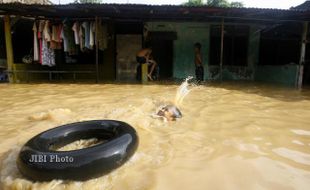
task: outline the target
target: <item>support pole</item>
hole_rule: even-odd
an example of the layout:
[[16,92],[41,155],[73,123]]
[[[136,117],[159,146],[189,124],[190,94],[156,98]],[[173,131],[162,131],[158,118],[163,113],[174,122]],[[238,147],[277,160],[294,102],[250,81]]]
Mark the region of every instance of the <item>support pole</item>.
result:
[[302,87],[303,79],[303,74],[305,59],[306,48],[307,40],[308,26],[308,22],[304,22],[303,25],[302,39],[301,48],[299,64],[299,69],[297,77],[297,87],[300,88]]
[[7,65],[9,80],[10,83],[14,83],[15,81],[14,65],[13,67],[14,61],[13,50],[12,41],[11,30],[10,17],[9,15],[5,15],[4,18],[4,31],[5,35],[6,51]]
[[147,73],[148,75],[148,65],[146,62],[145,64],[141,64],[141,74],[142,74],[141,78],[142,84],[147,84],[148,80]]
[[98,17],[95,17],[95,37],[96,53],[96,83],[99,83],[99,64],[98,49],[99,44],[98,41],[98,26],[99,24]]
[[223,57],[224,41],[224,18],[222,18],[221,27],[221,42],[220,57],[220,71],[219,76],[220,74],[220,80],[222,80],[222,76],[223,64]]

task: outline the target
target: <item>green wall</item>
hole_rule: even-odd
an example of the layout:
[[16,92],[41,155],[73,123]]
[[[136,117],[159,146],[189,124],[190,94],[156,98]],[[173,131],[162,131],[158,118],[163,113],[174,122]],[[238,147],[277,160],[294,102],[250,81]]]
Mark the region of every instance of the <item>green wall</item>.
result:
[[169,22],[149,22],[147,24],[149,31],[170,31],[177,32],[177,40],[174,41],[174,47],[173,70],[173,77],[178,78],[185,78],[188,76],[195,76],[194,55],[194,43],[198,42],[202,44],[202,52],[204,65],[205,75],[205,79],[208,79],[208,63],[209,41],[209,23],[181,23],[173,22],[175,23]]
[[255,81],[258,81],[270,83],[280,84],[288,86],[295,86],[298,73],[298,70],[299,66],[297,65],[290,65],[276,66],[266,65],[264,66],[257,66],[255,69]]
[[[194,57],[193,43],[200,42],[202,45],[202,50],[205,74],[205,80],[215,80],[219,79],[219,66],[209,66],[209,62],[210,34],[210,27],[211,23],[196,23],[160,22],[149,22],[147,24],[149,31],[172,31],[177,32],[177,40],[174,41],[174,50],[173,73],[174,78],[185,78],[188,76],[195,76]],[[248,53],[248,67],[228,66],[223,66],[223,80],[254,80],[254,69],[258,62],[259,50],[260,36],[259,27],[255,25],[251,25],[250,28],[249,44]],[[212,23],[215,24],[220,24],[218,23]]]

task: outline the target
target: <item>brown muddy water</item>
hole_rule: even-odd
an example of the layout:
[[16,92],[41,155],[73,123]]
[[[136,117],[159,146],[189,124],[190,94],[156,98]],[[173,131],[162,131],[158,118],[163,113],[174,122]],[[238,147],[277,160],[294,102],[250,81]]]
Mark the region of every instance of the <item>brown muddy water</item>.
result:
[[[94,85],[80,84],[18,84],[14,85],[6,84],[0,84],[0,160],[1,164],[0,177],[1,189],[49,189],[58,190],[69,189],[142,190],[203,190],[207,189],[228,190],[240,189],[253,190],[259,189],[282,190],[291,189],[306,190],[310,189],[310,90],[299,91],[292,89],[252,84],[228,83],[224,84],[208,84],[204,86],[193,87],[189,94],[184,98],[183,102],[179,101],[179,106],[183,114],[183,118],[175,122],[167,122],[151,117],[158,107],[164,104],[175,101],[178,85],[129,85],[107,84]],[[139,148],[134,155],[125,165],[109,174],[101,177],[82,182],[55,180],[48,182],[34,182],[26,179],[18,172],[15,161],[19,150],[24,143],[35,135],[45,130],[67,123],[95,119],[113,119],[125,121],[133,126],[137,130],[140,140]],[[83,142],[78,142],[75,147],[83,146]]]

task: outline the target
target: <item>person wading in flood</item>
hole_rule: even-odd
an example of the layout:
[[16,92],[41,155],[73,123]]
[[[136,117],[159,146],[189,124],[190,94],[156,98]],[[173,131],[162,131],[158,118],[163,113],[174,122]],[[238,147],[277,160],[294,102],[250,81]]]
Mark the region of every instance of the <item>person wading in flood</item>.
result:
[[199,83],[204,80],[204,71],[202,59],[201,50],[201,45],[200,43],[196,43],[194,44],[195,56],[195,71],[196,79]]
[[151,57],[152,49],[150,48],[144,48],[140,50],[136,55],[136,59],[139,64],[148,64],[148,66],[151,66],[151,69],[147,76],[151,80],[153,80],[152,75],[155,68],[157,64],[152,58],[151,60],[152,55]]

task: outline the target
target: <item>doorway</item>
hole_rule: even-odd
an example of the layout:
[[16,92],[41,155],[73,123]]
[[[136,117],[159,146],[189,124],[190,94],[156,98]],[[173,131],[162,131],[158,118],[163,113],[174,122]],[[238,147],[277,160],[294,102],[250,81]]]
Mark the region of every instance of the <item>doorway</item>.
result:
[[141,35],[133,34],[118,34],[116,37],[116,46],[117,50],[116,59],[116,64],[117,80],[124,81],[134,81],[135,79],[137,63],[136,60],[136,53],[141,49],[142,39]]
[[151,39],[151,46],[153,51],[152,52],[154,59],[157,61],[159,69],[159,78],[162,79],[168,79],[173,77],[173,42],[176,38],[176,33],[174,32],[152,32],[150,33]]

